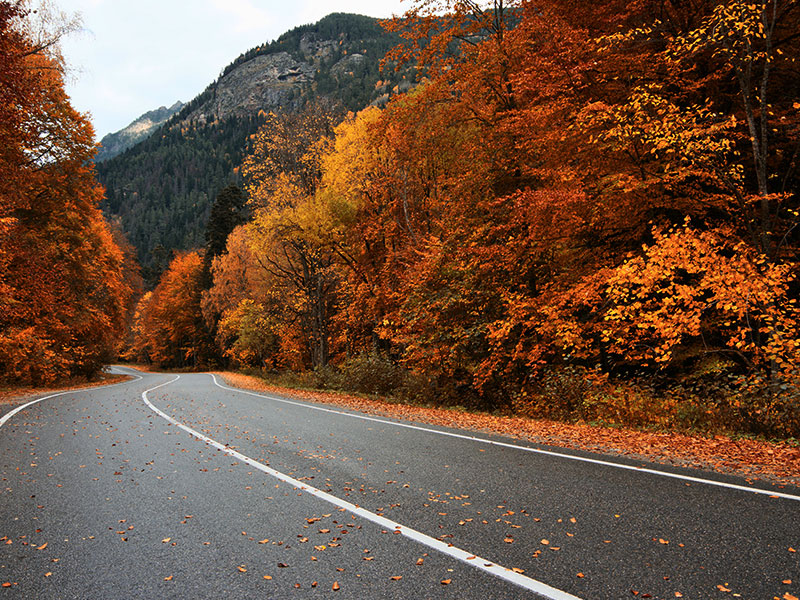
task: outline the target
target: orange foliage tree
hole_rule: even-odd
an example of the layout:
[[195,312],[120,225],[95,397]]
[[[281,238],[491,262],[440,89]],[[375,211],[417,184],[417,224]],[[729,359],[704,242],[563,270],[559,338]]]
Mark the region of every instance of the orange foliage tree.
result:
[[194,367],[203,366],[203,362],[210,354],[208,347],[209,341],[201,310],[203,263],[201,255],[197,252],[187,252],[176,255],[154,290],[144,295],[138,304],[134,325],[134,353],[139,359],[154,363],[160,367]]
[[23,3],[0,2],[0,179],[0,377],[36,384],[71,376],[92,376],[117,353],[126,323],[127,304],[132,292],[124,277],[123,256],[97,206],[104,190],[95,181],[91,160],[95,152],[92,127],[86,117],[73,110],[63,87],[63,64],[57,52],[57,42],[65,26],[39,34],[34,29],[30,14]]

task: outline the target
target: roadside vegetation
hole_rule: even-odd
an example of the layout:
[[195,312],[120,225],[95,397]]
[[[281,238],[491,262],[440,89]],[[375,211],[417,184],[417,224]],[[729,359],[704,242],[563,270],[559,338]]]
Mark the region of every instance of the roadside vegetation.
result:
[[241,166],[245,186],[239,199],[219,196],[204,251],[178,255],[153,292],[139,303],[133,356],[166,367],[232,367],[257,371],[276,383],[385,396],[395,401],[580,422],[791,439],[800,436],[800,347],[796,278],[798,253],[797,152],[800,106],[796,73],[798,5],[783,1],[682,3],[614,2],[595,5],[555,0],[542,3],[493,2],[484,12],[462,3],[422,2],[387,26],[405,41],[387,56],[394,63],[419,65],[419,85],[386,105],[346,114],[334,103],[318,100],[297,111],[268,115]]

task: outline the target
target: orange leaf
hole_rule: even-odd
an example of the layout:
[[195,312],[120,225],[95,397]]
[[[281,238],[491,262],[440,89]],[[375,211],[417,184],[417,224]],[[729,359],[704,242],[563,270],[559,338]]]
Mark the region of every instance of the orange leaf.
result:
[[332,589],[334,591],[338,591],[340,588],[340,586],[338,582],[336,581],[333,582]]
[[402,576],[397,575],[399,576],[394,576],[390,577],[391,580],[395,580],[396,581],[402,579]]
[[451,583],[451,579],[444,579],[446,580],[442,580],[441,583],[443,585],[449,585]]
[[265,575],[262,577],[266,580],[271,580],[272,578],[272,576],[270,575]]
[[165,576],[164,581],[171,581],[173,579],[173,575],[171,575],[166,577]]

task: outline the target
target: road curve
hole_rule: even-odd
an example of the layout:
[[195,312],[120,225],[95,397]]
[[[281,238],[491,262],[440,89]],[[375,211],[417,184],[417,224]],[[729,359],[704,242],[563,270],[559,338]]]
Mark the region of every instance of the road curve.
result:
[[231,388],[207,374],[171,375],[142,373],[116,367],[138,378],[126,383],[52,395],[0,419],[0,468],[3,477],[0,540],[0,594],[29,598],[198,598],[237,597],[304,598],[317,594],[345,598],[731,598],[789,598],[800,593],[800,489],[757,487],[735,478],[640,464],[578,452],[546,449],[506,439],[419,424],[415,425]]

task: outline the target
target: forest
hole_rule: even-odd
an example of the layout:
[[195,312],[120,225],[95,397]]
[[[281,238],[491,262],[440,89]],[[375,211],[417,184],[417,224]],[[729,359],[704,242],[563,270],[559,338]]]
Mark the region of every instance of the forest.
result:
[[[133,312],[133,341],[124,356],[163,368],[250,370],[278,383],[381,395],[397,401],[566,420],[793,438],[800,436],[800,315],[798,311],[798,201],[800,8],[795,0],[613,0],[596,4],[567,0],[468,2],[453,0],[417,0],[406,14],[383,25],[401,40],[386,56],[386,69],[411,65],[420,76],[416,86],[381,106],[353,112],[323,96],[308,99],[301,108],[265,114],[238,166],[242,184],[220,190],[211,208],[203,247],[175,254],[154,288],[142,296]],[[102,272],[94,259],[98,288],[76,291],[111,304],[120,320],[130,291],[124,286],[122,253],[104,242],[111,253]],[[19,337],[18,348],[35,348],[39,338],[26,337],[24,316],[7,323],[14,306],[0,312],[0,335]],[[6,282],[17,251],[3,243],[0,267]],[[1,222],[33,236],[41,235],[23,219]],[[7,373],[15,363],[4,342],[0,362]],[[80,217],[96,214],[94,191]],[[98,224],[91,231],[110,241],[109,229]]]
[[[487,10],[471,2],[418,2],[404,17],[385,24],[404,41],[386,55],[394,64],[415,64],[421,75],[417,86],[384,106],[346,114],[332,102],[310,101],[302,110],[268,115],[241,164],[244,192],[220,195],[207,228],[207,249],[180,254],[136,310],[134,355],[163,367],[230,365],[311,386],[383,394],[401,401],[461,406],[526,415],[645,426],[720,429],[782,437],[800,434],[797,280],[798,240],[798,5],[787,0],[686,2],[645,0],[588,4],[574,1],[495,2]],[[214,237],[226,239],[224,250],[209,244]]]
[[49,20],[46,10],[35,14],[19,2],[0,2],[0,382],[22,382],[38,386],[61,380],[95,377],[103,365],[115,360],[123,345],[139,287],[138,269],[133,252],[121,232],[106,221],[98,207],[105,191],[97,182],[91,160],[96,152],[92,123],[72,107],[64,90],[65,63],[58,49],[58,40],[78,25],[72,21]]

